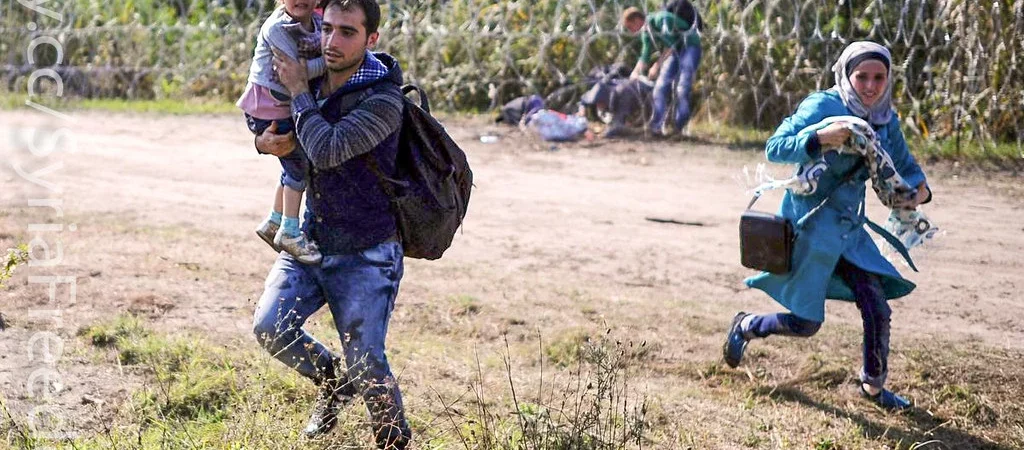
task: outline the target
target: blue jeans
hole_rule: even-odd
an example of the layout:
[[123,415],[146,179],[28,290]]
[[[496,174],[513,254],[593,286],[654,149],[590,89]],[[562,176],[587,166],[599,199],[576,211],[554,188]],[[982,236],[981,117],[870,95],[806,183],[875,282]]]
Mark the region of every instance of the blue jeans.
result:
[[[302,193],[306,188],[307,173],[308,167],[307,158],[299,145],[290,154],[279,158],[282,169],[280,184]],[[277,122],[276,134],[286,134],[294,130],[294,122],[292,118],[272,120],[261,119],[245,114],[247,125],[251,132],[257,135],[261,134],[273,123]]]
[[[855,295],[857,306],[861,313],[864,331],[862,348],[863,354],[863,365],[860,375],[861,382],[877,387],[883,387],[887,377],[887,364],[889,348],[891,309],[885,296],[879,277],[871,273],[864,271],[841,258],[836,267],[836,272],[852,289]],[[758,315],[752,318],[747,332],[754,337],[764,338],[770,335],[779,335],[805,337],[813,336],[820,328],[821,323],[804,319],[789,313]]]
[[[405,419],[399,387],[390,369],[385,353],[385,340],[388,324],[403,273],[403,250],[400,242],[389,240],[370,248],[346,255],[325,255],[320,266],[299,263],[288,254],[282,253],[268,274],[264,291],[254,314],[254,332],[261,345],[280,361],[318,383],[337,377],[344,389],[361,395],[366,404],[378,443],[408,441],[411,432]],[[345,368],[333,352],[303,329],[304,322],[325,304],[329,307],[341,340]]]
[[689,121],[691,113],[689,99],[696,73],[702,57],[702,48],[698,46],[687,46],[682,49],[673,49],[671,55],[664,61],[654,88],[653,97],[653,114],[648,128],[656,133],[661,130],[666,120],[668,106],[671,100],[674,86],[676,105],[674,117],[674,124],[677,131],[683,129]]

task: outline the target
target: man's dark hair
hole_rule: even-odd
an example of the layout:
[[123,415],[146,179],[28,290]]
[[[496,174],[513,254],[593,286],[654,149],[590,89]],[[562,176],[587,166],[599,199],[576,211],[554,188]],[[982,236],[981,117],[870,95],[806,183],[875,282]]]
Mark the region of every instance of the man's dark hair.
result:
[[321,2],[324,11],[333,7],[339,8],[343,11],[349,11],[357,8],[363,11],[365,16],[365,27],[367,35],[377,32],[379,26],[381,14],[379,5],[376,0],[325,0]]

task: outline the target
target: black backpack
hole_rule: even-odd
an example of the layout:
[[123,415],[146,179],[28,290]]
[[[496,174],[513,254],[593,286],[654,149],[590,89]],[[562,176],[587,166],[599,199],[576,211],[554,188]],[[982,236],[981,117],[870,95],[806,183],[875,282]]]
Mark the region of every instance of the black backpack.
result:
[[692,4],[687,0],[675,0],[665,6],[665,10],[670,12],[688,22],[692,27],[695,26],[699,31],[704,31],[704,21],[700,14]]
[[368,159],[370,168],[378,177],[385,192],[390,196],[406,257],[434,260],[439,258],[450,245],[465,216],[471,192],[473,176],[464,151],[457,145],[444,128],[429,112],[429,102],[422,89],[414,85],[406,85],[401,88],[403,95],[416,90],[420,100],[419,104],[404,96],[403,118],[399,134],[398,152],[396,161],[397,179],[385,177],[372,157]]

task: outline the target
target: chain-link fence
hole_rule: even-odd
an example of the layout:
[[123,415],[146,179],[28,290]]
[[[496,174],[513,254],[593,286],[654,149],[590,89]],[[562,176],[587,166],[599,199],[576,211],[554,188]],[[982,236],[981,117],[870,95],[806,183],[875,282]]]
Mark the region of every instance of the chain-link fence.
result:
[[[705,17],[704,56],[694,91],[699,117],[770,128],[791,111],[806,93],[832,86],[830,67],[847,42],[867,38],[890,46],[896,62],[896,104],[908,129],[924,136],[956,136],[980,142],[1024,142],[1024,0],[709,0],[694,2]],[[36,69],[55,64],[66,96],[133,98],[188,98],[198,96],[236,99],[243,88],[259,22],[275,7],[275,0],[8,0],[0,9],[0,49],[5,56],[0,62],[6,90],[25,93]],[[397,55],[409,80],[425,86],[437,105],[464,110],[486,110],[525,92],[546,94],[559,88],[571,94],[583,93],[585,76],[593,67],[618,62],[632,64],[638,41],[616,24],[623,8],[634,5],[655,11],[662,1],[630,2],[618,0],[429,0],[384,2],[379,49]],[[32,83],[37,95],[55,95],[44,76]],[[37,45],[49,36],[60,45]]]

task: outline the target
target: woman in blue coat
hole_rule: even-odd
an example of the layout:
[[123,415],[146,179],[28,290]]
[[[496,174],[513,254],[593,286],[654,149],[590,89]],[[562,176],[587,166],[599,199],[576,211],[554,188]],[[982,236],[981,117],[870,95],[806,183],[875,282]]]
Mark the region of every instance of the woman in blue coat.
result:
[[[902,409],[911,406],[909,401],[883,388],[887,375],[891,310],[887,302],[910,293],[916,286],[904,278],[881,254],[864,227],[866,220],[863,211],[868,171],[860,154],[827,151],[843,146],[851,132],[840,122],[816,130],[806,128],[832,116],[858,116],[872,125],[882,146],[891,156],[896,169],[908,184],[917,188],[917,194],[906,207],[912,208],[931,199],[924,174],[910,153],[891,103],[893,85],[890,53],[885,47],[871,42],[855,42],[846,48],[832,69],[836,79],[834,88],[809,95],[793,115],[785,119],[766,144],[766,157],[770,162],[799,164],[818,159],[825,150],[828,170],[819,177],[817,190],[811,195],[795,195],[787,190],[779,214],[796,223],[807,216],[798,227],[790,272],[783,274],[762,273],[745,280],[748,286],[763,290],[791,312],[757,315],[739,312],[733,320],[723,352],[726,363],[733,368],[739,365],[749,340],[775,335],[809,337],[817,332],[824,320],[825,299],[855,301],[863,320],[863,366],[860,373],[861,394],[887,408]],[[824,205],[809,215],[817,205]]]

